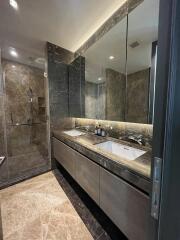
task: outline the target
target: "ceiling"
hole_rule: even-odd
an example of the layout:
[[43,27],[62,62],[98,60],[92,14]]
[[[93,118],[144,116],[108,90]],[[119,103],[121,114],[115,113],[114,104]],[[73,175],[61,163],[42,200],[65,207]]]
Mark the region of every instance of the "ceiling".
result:
[[[158,40],[158,29],[159,7],[159,0],[145,0],[140,5],[129,14],[128,25],[128,41],[127,64],[127,73],[130,74],[141,70],[146,69],[151,67],[151,58],[152,42]],[[126,73],[126,37],[127,19],[125,18],[120,22],[107,33],[97,42],[92,46],[85,52],[86,62],[86,80],[90,82],[99,83],[105,81],[105,69],[110,68],[114,70],[122,73]],[[129,45],[136,41],[140,44],[135,48],[131,48]],[[109,60],[109,56],[114,56],[113,60]],[[97,79],[101,79],[100,81]]]
[[45,42],[48,41],[72,51],[77,50],[109,17],[122,5],[125,0],[57,0],[16,0],[19,6],[17,11],[9,5],[9,0],[0,0],[0,14],[1,18],[0,23],[0,46],[2,49],[2,55],[7,58],[11,58],[9,54],[9,47],[15,47],[20,53],[20,57],[28,62],[30,57],[31,61],[39,57],[44,57],[44,52]]

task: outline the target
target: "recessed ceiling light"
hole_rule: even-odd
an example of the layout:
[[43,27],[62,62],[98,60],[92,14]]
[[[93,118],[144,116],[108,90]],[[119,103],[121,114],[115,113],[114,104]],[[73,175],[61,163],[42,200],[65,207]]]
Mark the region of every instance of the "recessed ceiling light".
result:
[[98,81],[101,81],[103,79],[100,77],[99,76]]
[[11,67],[15,69],[16,68],[15,65],[11,65],[13,66]]
[[16,57],[18,57],[18,54],[14,48],[10,48],[10,52],[11,56]]
[[112,60],[114,59],[114,56],[109,56],[109,59]]
[[9,0],[9,3],[11,6],[12,7],[16,10],[18,10],[18,3],[14,0]]

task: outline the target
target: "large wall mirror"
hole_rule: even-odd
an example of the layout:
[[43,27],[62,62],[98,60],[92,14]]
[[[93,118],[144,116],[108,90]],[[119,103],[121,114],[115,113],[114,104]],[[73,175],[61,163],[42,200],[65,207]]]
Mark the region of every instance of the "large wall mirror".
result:
[[126,64],[126,42],[127,20],[127,16],[114,27],[107,33],[98,41],[89,48],[84,54],[85,58],[85,100],[85,117],[90,118],[106,119],[120,121],[125,121],[125,98]]
[[85,95],[84,113],[86,118],[100,119],[116,121],[122,121],[153,124],[153,115],[155,92],[156,60],[158,41],[158,26],[159,0],[145,0],[127,14],[107,32],[98,40],[91,44],[83,54],[85,61],[85,85],[84,89]]

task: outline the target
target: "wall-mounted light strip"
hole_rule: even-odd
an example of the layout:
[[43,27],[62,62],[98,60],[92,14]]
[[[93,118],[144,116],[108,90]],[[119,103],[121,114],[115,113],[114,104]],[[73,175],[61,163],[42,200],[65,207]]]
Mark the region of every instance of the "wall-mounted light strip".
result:
[[112,6],[108,8],[106,13],[102,16],[100,16],[98,20],[96,22],[90,29],[80,40],[72,49],[73,52],[76,52],[91,36],[106,22],[120,7],[128,1],[126,0],[118,0],[120,1],[116,1],[116,3],[110,5]]

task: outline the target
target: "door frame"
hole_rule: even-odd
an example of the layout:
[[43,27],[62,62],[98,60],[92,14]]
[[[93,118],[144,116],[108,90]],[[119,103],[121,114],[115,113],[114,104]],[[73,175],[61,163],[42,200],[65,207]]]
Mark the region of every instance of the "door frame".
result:
[[[178,104],[180,101],[180,25],[180,0],[160,0],[159,32],[158,45],[157,70],[156,89],[154,122],[153,153],[153,158],[157,157],[162,159],[162,176],[160,200],[159,218],[158,219],[156,229],[156,240],[176,240],[180,239],[180,215],[178,212],[178,207],[180,203],[180,179],[180,175],[179,171],[180,167],[180,146],[177,145],[180,143],[180,107],[178,110]],[[152,161],[152,170],[154,167],[154,161]]]

